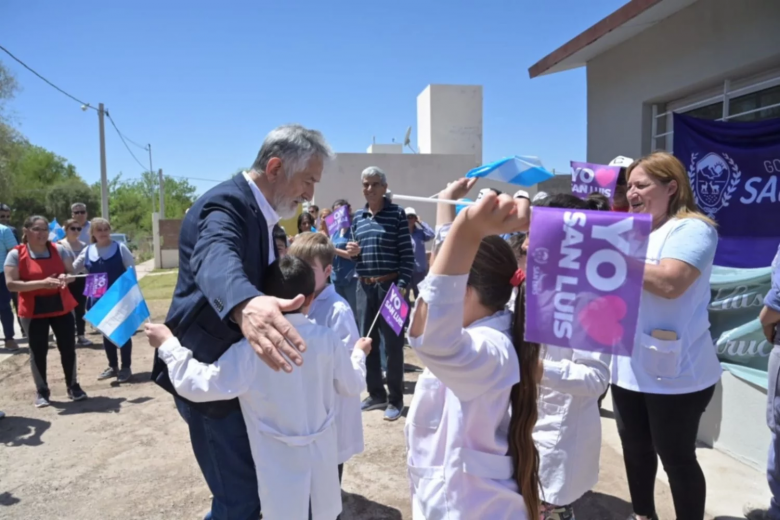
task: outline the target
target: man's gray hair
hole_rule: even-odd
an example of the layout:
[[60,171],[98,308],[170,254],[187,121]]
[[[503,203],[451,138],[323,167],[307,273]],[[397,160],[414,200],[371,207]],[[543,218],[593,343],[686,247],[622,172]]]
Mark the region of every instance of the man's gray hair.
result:
[[275,157],[281,159],[285,173],[288,178],[305,169],[310,160],[315,157],[322,159],[323,163],[333,158],[333,152],[321,133],[316,130],[312,130],[296,124],[278,126],[266,136],[256,159],[251,169],[258,173],[264,173],[270,159]]
[[386,175],[384,171],[378,167],[374,166],[370,166],[364,170],[361,174],[361,181],[364,181],[368,178],[379,177],[382,186],[387,186],[387,180]]
[[71,207],[71,211],[82,208],[86,210],[86,204],[79,202],[75,202],[77,203],[73,203]]

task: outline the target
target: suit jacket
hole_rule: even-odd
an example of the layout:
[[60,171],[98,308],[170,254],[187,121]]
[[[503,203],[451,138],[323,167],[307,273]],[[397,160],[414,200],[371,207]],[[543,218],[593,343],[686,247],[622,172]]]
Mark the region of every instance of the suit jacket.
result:
[[[180,342],[193,352],[193,358],[204,363],[213,363],[233,344],[243,337],[238,325],[231,320],[231,311],[240,303],[262,294],[262,280],[267,267],[270,247],[267,223],[245,178],[240,174],[210,190],[197,200],[183,219],[179,240],[179,271],[177,283],[166,323]],[[219,417],[239,409],[237,398],[229,401],[190,404],[208,415]],[[153,380],[171,394],[176,395],[164,362],[156,356],[152,376]]]

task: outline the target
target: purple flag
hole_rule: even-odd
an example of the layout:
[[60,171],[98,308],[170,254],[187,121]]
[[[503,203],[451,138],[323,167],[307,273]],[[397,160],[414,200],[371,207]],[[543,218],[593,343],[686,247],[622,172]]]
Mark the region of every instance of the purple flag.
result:
[[567,209],[538,207],[533,209],[531,221],[526,283],[526,340],[533,342],[627,356],[631,355],[634,344],[648,239],[651,229],[651,216],[643,214],[627,214],[603,211],[574,211]]
[[391,284],[390,290],[387,293],[381,307],[381,315],[396,333],[400,335],[403,329],[404,324],[408,315],[409,308],[405,299],[398,289],[395,284]]
[[108,287],[108,280],[107,273],[96,273],[87,275],[85,283],[84,295],[91,298],[99,298],[104,295]]
[[589,163],[571,161],[572,175],[572,194],[580,198],[585,198],[591,193],[600,193],[609,198],[610,205],[613,201],[615,188],[621,168]]
[[342,206],[324,218],[327,226],[329,235],[333,235],[341,229],[345,228],[349,228],[351,224],[348,206]]

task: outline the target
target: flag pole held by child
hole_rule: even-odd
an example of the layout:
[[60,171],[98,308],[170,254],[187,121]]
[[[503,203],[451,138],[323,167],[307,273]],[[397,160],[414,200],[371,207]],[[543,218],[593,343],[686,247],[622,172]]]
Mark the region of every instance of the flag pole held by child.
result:
[[370,337],[376,323],[380,315],[384,318],[387,323],[394,331],[397,335],[401,334],[409,312],[409,307],[404,297],[394,283],[393,283],[387,293],[380,307],[379,311],[375,317],[366,337]]

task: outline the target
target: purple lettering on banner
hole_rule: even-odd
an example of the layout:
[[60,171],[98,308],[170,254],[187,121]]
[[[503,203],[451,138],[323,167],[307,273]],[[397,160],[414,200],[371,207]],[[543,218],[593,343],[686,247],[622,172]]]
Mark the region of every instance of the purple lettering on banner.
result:
[[108,287],[108,282],[107,273],[96,273],[87,275],[85,283],[84,295],[91,298],[99,298],[104,295]]
[[620,168],[590,163],[571,161],[572,175],[572,194],[580,198],[585,198],[592,193],[600,193],[609,198],[610,204],[613,203],[614,193],[620,170]]
[[538,207],[533,209],[529,237],[526,284],[526,341],[626,356],[631,356],[636,332],[648,238],[651,230],[651,216],[643,214],[627,214],[604,211],[574,211],[567,209]]
[[332,236],[341,229],[350,227],[351,223],[350,216],[348,210],[348,206],[342,206],[329,215],[324,218],[330,235]]
[[391,284],[390,290],[387,293],[381,307],[381,315],[394,331],[400,336],[405,322],[408,315],[409,309],[408,305],[405,299],[398,289],[395,284]]

